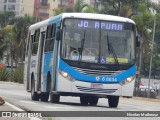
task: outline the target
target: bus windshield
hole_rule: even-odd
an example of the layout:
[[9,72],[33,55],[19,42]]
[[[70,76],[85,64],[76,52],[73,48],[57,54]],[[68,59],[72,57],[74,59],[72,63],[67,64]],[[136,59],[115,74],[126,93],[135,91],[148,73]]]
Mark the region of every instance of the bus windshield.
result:
[[65,19],[63,25],[62,49],[62,51],[61,55],[63,59],[86,62],[90,63],[109,64],[121,64],[134,64],[135,60],[135,40],[134,42],[135,36],[135,25],[130,23],[126,23],[110,21],[93,20],[81,19]]

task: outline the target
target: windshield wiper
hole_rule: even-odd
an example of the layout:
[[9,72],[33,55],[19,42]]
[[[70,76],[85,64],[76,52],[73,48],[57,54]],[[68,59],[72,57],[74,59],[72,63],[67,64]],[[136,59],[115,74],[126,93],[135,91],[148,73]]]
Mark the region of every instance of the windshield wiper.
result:
[[86,34],[84,29],[84,37],[81,41],[81,47],[79,51],[80,51],[79,57],[79,61],[83,60],[82,59],[82,55],[84,47],[85,39],[85,34]]
[[107,33],[107,38],[108,50],[109,54],[112,54],[114,58],[115,62],[117,66],[117,69],[119,69],[119,62],[116,54],[112,45],[109,41],[109,38]]

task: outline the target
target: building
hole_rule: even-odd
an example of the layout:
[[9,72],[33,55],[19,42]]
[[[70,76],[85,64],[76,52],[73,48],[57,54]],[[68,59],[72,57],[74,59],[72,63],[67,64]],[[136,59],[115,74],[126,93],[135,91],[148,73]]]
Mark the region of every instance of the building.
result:
[[27,14],[31,16],[33,16],[34,6],[34,0],[30,0],[28,3],[28,0],[21,0],[20,5],[21,6],[20,9],[20,16],[25,16],[23,15]]
[[74,1],[76,0],[0,0],[0,11],[14,11],[16,14],[16,16],[25,16],[23,15],[27,14],[31,16],[35,16],[37,20],[37,21],[49,18],[50,17],[54,16],[54,14],[53,10],[57,8],[68,6],[69,7],[73,7],[74,5]]
[[39,19],[40,20],[49,18],[49,15],[50,5],[48,1],[49,0],[34,0],[34,6],[33,15],[37,18],[35,19]]
[[16,15],[16,16],[20,16],[20,6],[21,8],[20,3],[21,0],[0,0],[0,11],[14,11]]
[[59,7],[57,6],[60,4],[60,0],[50,0],[49,3],[50,3],[49,16],[50,17],[54,16],[54,14],[53,10]]
[[73,7],[74,5],[74,0],[60,0],[59,5],[58,3],[58,8],[63,7]]

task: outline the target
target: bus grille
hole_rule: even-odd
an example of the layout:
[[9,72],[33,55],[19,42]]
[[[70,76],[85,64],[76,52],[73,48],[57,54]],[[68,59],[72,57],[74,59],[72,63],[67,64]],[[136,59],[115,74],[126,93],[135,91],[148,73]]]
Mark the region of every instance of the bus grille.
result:
[[73,67],[74,69],[83,74],[90,75],[103,76],[110,76],[118,74],[124,71],[122,70],[117,71],[113,71],[99,70],[85,69],[83,68]]
[[90,92],[103,93],[112,93],[116,91],[118,89],[106,89],[96,88],[92,88],[86,87],[76,86],[80,91],[85,92]]

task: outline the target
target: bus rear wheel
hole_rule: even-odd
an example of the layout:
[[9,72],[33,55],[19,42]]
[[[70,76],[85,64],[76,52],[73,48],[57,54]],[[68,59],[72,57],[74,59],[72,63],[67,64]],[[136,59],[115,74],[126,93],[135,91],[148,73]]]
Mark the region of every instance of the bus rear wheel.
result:
[[110,108],[117,108],[119,101],[119,96],[108,96],[108,103]]
[[59,103],[60,99],[60,95],[58,94],[50,94],[50,101],[53,103]]
[[95,106],[93,105],[97,105],[98,101],[99,98],[97,97],[89,97],[89,104]]
[[36,91],[35,93],[35,85],[34,80],[32,80],[31,85],[31,99],[34,101],[39,101],[39,93],[38,95]]
[[88,105],[89,101],[88,97],[84,96],[80,96],[80,99],[81,105]]

